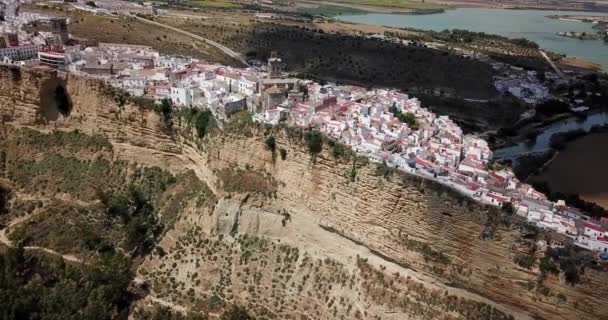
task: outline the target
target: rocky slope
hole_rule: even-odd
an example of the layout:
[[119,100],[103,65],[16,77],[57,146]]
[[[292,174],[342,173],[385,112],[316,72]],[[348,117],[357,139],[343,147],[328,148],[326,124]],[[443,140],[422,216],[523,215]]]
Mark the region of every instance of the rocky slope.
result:
[[[267,129],[249,124],[225,126],[223,132],[215,132],[200,140],[189,133],[187,126],[176,120],[174,131],[164,128],[157,114],[133,104],[98,81],[44,70],[0,67],[0,115],[3,127],[12,130],[25,127],[44,132],[63,130],[102,135],[111,142],[113,159],[160,167],[177,174],[191,169],[207,184],[218,200],[212,207],[192,201],[179,209],[174,228],[166,233],[157,250],[141,263],[136,280],[148,283],[151,289],[149,296],[138,303],[136,310],[145,310],[149,304],[159,304],[177,311],[196,310],[215,317],[223,306],[230,304],[240,305],[259,318],[294,319],[499,319],[536,317],[550,319],[601,319],[608,311],[605,302],[608,291],[607,274],[587,268],[576,286],[567,285],[563,275],[547,274],[541,282],[539,268],[525,269],[514,263],[514,257],[527,253],[535,236],[517,218],[495,209],[480,206],[436,184],[414,177],[389,171],[360,159],[335,157],[328,147],[313,160],[299,132],[283,128]],[[273,156],[264,142],[264,134],[275,136],[278,148],[286,149],[286,157]]]

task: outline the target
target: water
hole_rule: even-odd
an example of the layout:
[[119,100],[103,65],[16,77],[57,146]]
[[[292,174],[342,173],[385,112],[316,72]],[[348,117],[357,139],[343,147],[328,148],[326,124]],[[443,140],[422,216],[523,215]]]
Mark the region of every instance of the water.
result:
[[599,113],[590,115],[584,119],[572,118],[552,124],[545,128],[542,133],[538,135],[534,143],[528,143],[524,142],[511,146],[495,150],[494,155],[495,158],[506,159],[514,159],[521,155],[532,153],[548,151],[550,148],[550,142],[551,138],[554,134],[576,130],[580,129],[588,131],[594,126],[608,124],[608,113]]
[[408,27],[418,29],[440,31],[447,29],[461,29],[492,34],[496,34],[511,38],[525,38],[539,44],[543,48],[555,52],[601,64],[604,70],[608,70],[608,44],[602,40],[582,40],[557,36],[556,32],[567,31],[594,33],[598,31],[592,28],[592,24],[575,21],[568,21],[545,18],[549,15],[599,15],[606,16],[608,13],[576,12],[568,11],[524,10],[466,8],[450,10],[440,14],[420,15],[380,14],[345,15],[337,17],[344,21],[374,25],[398,27]]

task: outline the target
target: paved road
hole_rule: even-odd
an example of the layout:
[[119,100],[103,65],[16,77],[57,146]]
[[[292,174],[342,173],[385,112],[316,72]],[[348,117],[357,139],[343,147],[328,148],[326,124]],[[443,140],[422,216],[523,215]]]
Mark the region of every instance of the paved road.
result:
[[565,76],[561,71],[548,56],[545,52],[541,50],[540,52],[541,54],[547,61],[557,74],[563,79],[565,79]]
[[208,44],[215,47],[223,52],[229,56],[233,58],[247,66],[248,64],[238,53],[229,48],[214,41],[195,34],[175,27],[171,26],[130,14],[125,14],[143,22],[154,25],[174,31],[185,35]]

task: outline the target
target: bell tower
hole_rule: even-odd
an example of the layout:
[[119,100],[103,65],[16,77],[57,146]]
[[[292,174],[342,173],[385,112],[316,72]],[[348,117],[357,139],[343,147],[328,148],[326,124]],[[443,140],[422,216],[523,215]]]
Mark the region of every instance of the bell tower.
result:
[[282,62],[281,58],[279,58],[277,53],[276,51],[272,51],[269,59],[268,60],[268,73],[270,78],[280,78],[282,74]]

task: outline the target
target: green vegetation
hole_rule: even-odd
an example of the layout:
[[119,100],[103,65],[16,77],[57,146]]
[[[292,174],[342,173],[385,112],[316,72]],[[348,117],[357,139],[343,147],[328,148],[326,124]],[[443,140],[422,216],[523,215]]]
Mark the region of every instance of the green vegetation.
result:
[[494,307],[484,303],[448,294],[447,290],[434,291],[416,281],[412,281],[410,277],[404,277],[398,273],[387,274],[384,268],[376,269],[365,259],[357,257],[356,265],[361,278],[361,290],[376,303],[380,303],[390,308],[427,319],[439,319],[447,313],[459,314],[468,319],[514,320],[513,316],[507,314]]
[[541,272],[542,275],[552,274],[556,275],[559,274],[559,270],[557,265],[554,263],[552,259],[546,256],[541,258],[539,264],[539,268]]
[[[53,200],[40,209],[27,209],[26,212],[36,212],[33,216],[15,227],[8,236],[17,243],[46,247],[61,252],[80,254],[114,252],[120,248],[136,254],[149,251],[162,231],[173,224],[179,214],[191,200],[203,208],[216,202],[215,196],[191,171],[175,176],[156,167],[145,167],[123,161],[107,160],[99,150],[105,151],[110,158],[112,148],[108,141],[98,136],[90,136],[75,132],[56,132],[44,134],[25,129],[20,129],[8,136],[3,136],[3,144],[0,148],[6,156],[6,176],[18,191],[52,197],[57,194],[64,194],[83,202]],[[86,159],[93,154],[98,155],[92,160],[80,160],[80,156]],[[60,142],[65,143],[65,148],[58,147]]]
[[130,262],[119,254],[103,256],[89,264],[73,265],[68,265],[58,258],[41,255],[26,254],[22,249],[9,249],[0,256],[0,295],[2,303],[0,303],[0,315],[5,319],[114,319],[120,314],[127,313],[131,298],[128,291],[128,287],[132,277],[130,270]]
[[199,138],[205,137],[211,130],[217,126],[215,118],[210,110],[203,110],[195,108],[190,108],[192,109],[187,109],[180,112],[179,115],[186,123],[194,127]]
[[502,204],[501,209],[505,212],[509,214],[514,214],[515,212],[515,208],[511,202],[506,202]]
[[0,181],[0,216],[1,216],[6,213],[7,210],[10,193],[10,189],[6,186]]
[[190,1],[191,7],[204,8],[225,9],[237,8],[242,7],[238,4],[226,1],[208,0],[192,0],[194,1]]
[[146,109],[151,110],[156,110],[159,108],[156,103],[155,100],[147,97],[141,96],[130,96],[129,93],[125,93],[127,94],[130,101],[135,104]]
[[320,5],[317,7],[306,7],[298,8],[298,12],[304,13],[312,15],[320,15],[328,17],[332,17],[337,15],[364,14],[368,12],[366,11],[354,8],[345,7],[330,5]]
[[126,246],[128,250],[139,250],[145,252],[149,251],[152,247],[163,228],[155,214],[154,209],[147,194],[143,193],[137,186],[130,185],[126,192],[100,192],[99,196],[102,204],[107,208],[107,213],[111,216],[120,220],[125,227],[126,235]]
[[531,269],[535,266],[536,262],[536,257],[532,254],[519,254],[521,255],[516,255],[514,258],[514,262],[520,266],[527,269]]
[[[588,251],[573,247],[557,248],[551,248],[549,247],[545,253],[544,259],[546,264],[543,268],[546,273],[558,274],[561,270],[567,283],[573,286],[580,282],[580,276],[584,271],[586,267],[594,267],[594,256]],[[559,267],[559,271],[557,269],[557,264]]]
[[271,196],[276,192],[277,182],[269,175],[265,175],[260,172],[261,171],[250,169],[233,168],[225,168],[216,173],[222,182],[223,189],[228,192],[247,193],[256,193]]
[[116,252],[116,249],[122,247],[125,240],[125,235],[121,224],[118,220],[106,215],[102,206],[83,206],[57,200],[42,206],[38,211],[32,210],[32,216],[25,221],[12,228],[7,237],[15,243],[25,246],[38,246],[48,248],[60,252],[83,256],[92,253],[100,253],[104,254]]
[[338,141],[336,141],[330,138],[325,138],[325,141],[327,144],[331,149],[332,156],[337,159],[343,159],[348,160],[354,154],[350,147]]
[[287,156],[287,150],[281,147],[279,150],[281,158],[283,161],[286,160]]
[[427,3],[423,1],[401,0],[334,0],[334,2],[361,5],[367,5],[387,7],[391,7],[422,10],[435,9],[442,9],[443,7],[431,3]]
[[144,310],[138,309],[134,310],[133,314],[133,318],[139,320],[206,320],[208,317],[194,313],[189,313],[185,315],[180,312],[176,312],[168,307],[160,306],[155,306],[150,310]]
[[451,30],[444,30],[440,32],[430,31],[430,33],[434,38],[448,42],[456,43],[460,42],[469,43],[479,39],[487,39],[498,40],[511,43],[517,46],[534,49],[538,49],[540,47],[535,42],[522,38],[516,39],[512,39],[505,37],[497,35],[484,33],[485,32],[475,32],[466,30],[456,29]]
[[415,114],[414,114],[410,112],[405,113],[405,114],[400,111],[399,111],[397,107],[393,105],[393,106],[390,107],[389,111],[394,114],[394,115],[400,122],[405,123],[413,130],[418,130],[419,126],[419,125],[416,120]]
[[351,35],[326,33],[314,27],[296,26],[265,22],[247,22],[212,20],[181,20],[162,18],[163,22],[211,39],[241,53],[249,59],[266,59],[274,49],[280,53],[287,70],[307,78],[330,80],[350,84],[394,87],[404,89],[433,90],[443,88],[458,95],[474,98],[487,98],[497,94],[492,81],[493,70],[485,63],[437,50],[413,46],[403,46],[399,44]]
[[400,239],[402,244],[404,244],[407,249],[413,251],[420,253],[423,257],[425,261],[431,261],[447,265],[451,263],[451,259],[447,256],[441,252],[433,249],[428,243],[415,240],[410,238],[406,236]]
[[321,133],[317,131],[308,132],[305,136],[306,143],[309,151],[313,158],[316,158],[316,154],[317,155],[322,152],[323,148],[323,137]]
[[173,124],[173,105],[170,99],[164,98],[166,99],[161,100],[160,104],[156,105],[154,111],[161,115],[163,123],[166,129],[167,128],[171,128]]
[[271,151],[273,163],[276,159],[276,141],[273,135],[269,135],[264,141],[267,149]]
[[22,128],[18,133],[16,140],[18,140],[20,148],[24,147],[47,151],[61,149],[71,152],[75,152],[83,150],[92,151],[111,151],[112,146],[106,138],[101,135],[97,134],[90,135],[82,133],[77,130],[71,131],[57,131],[47,134],[27,128]]
[[195,128],[196,128],[199,137],[204,137],[208,133],[211,128],[215,126],[215,120],[210,110],[204,110],[198,112],[193,119]]

